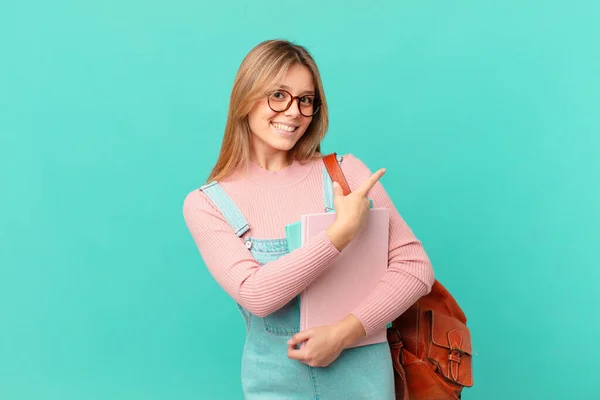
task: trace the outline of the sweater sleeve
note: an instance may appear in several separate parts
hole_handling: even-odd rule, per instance
[[[389,251],[388,269],[373,292],[351,312],[362,324],[366,332],[367,336],[385,327],[387,323],[392,321],[404,312],[421,297],[429,293],[434,282],[434,275],[431,263],[421,243],[415,236],[409,227],[400,215],[380,182],[378,182],[370,191],[368,195],[373,201],[373,206],[389,208],[390,214]],[[343,158],[342,169],[353,191],[373,174],[363,162],[350,153]]]
[[[217,282],[236,302],[255,315],[263,317],[281,308],[308,286],[319,274],[325,270],[340,253],[332,243],[325,230],[313,238],[308,244],[262,266],[256,260],[219,211],[202,191],[196,190],[187,195],[183,204],[183,215],[188,228],[209,271]]]

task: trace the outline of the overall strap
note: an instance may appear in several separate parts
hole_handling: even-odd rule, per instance
[[[322,170],[323,194],[325,212],[334,212],[334,203],[333,198],[334,200],[333,189],[333,182],[325,164],[324,163]],[[343,160],[343,156],[336,154],[337,161],[341,164],[342,160]]]
[[[231,226],[238,237],[240,237],[250,229],[249,224],[239,209],[232,200],[218,183],[216,180],[200,187],[199,190],[205,193],[215,206],[222,214],[227,221]]]

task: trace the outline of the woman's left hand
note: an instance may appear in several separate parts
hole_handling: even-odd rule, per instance
[[[288,357],[302,362],[313,367],[325,367],[337,359],[343,349],[341,341],[337,336],[334,326],[325,325],[309,329],[295,334],[288,342]],[[296,345],[302,342],[306,342],[301,349],[296,349]]]
[[[364,329],[358,320],[351,313],[348,317],[336,324],[320,326],[308,329],[295,334],[288,342],[288,357],[299,361],[313,367],[326,367],[338,358],[341,353],[346,347],[365,335]],[[296,350],[296,345],[305,342],[302,348]]]

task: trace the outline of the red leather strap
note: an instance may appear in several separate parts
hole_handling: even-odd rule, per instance
[[[404,346],[399,331],[393,328],[387,328],[387,336],[390,348],[393,366],[395,371],[395,400],[409,400],[408,384],[405,370],[403,366],[404,362]]]
[[[350,188],[339,163],[336,156],[335,152],[324,157],[323,160],[327,170],[333,182],[338,182],[343,190],[343,194],[346,195],[350,194],[351,192]]]
[[[455,329],[453,329],[447,333],[448,341],[451,350],[450,351],[448,359],[449,359],[449,378],[457,382],[459,378],[459,366],[461,362],[461,358],[462,354],[460,349],[462,348],[463,343],[463,339],[459,331]]]

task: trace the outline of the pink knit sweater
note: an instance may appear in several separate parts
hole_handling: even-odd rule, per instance
[[[213,277],[234,300],[250,312],[261,317],[276,311],[294,298],[325,270],[340,253],[333,245],[325,231],[307,245],[261,267],[206,195],[197,189],[187,195],[183,207],[184,218],[205,263]],[[302,214],[323,212],[322,176],[322,160],[316,160],[301,164],[297,161],[283,170],[269,172],[251,161],[247,171],[239,171],[219,182],[247,219],[251,229],[243,236],[265,239],[285,238],[285,225],[298,221]],[[352,313],[362,324],[368,335],[382,328],[412,305],[416,300],[430,291],[435,277],[429,259],[420,242],[398,213],[380,182],[368,193],[375,206],[390,208],[389,267],[377,287]],[[348,153],[342,163],[342,169],[353,191],[373,173],[357,158]]]

